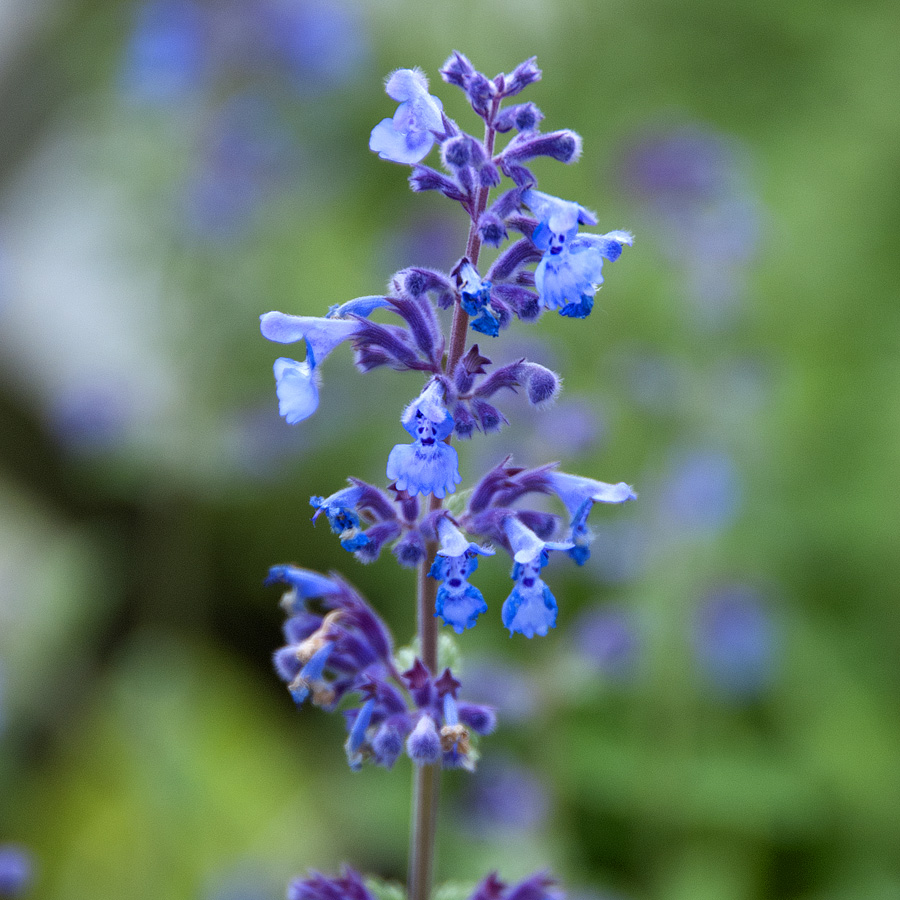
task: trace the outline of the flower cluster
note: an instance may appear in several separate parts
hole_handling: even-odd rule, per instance
[[[617,260],[632,238],[625,230],[594,234],[580,229],[597,225],[597,216],[580,204],[539,191],[530,163],[541,156],[572,164],[581,155],[581,137],[566,129],[542,133],[543,114],[531,101],[503,105],[542,76],[533,58],[490,80],[455,52],[440,71],[444,81],[460,88],[485,128],[483,140],[468,134],[449,118],[419,69],[398,69],[387,78],[386,91],[400,105],[372,129],[369,147],[383,159],[412,167],[408,181],[414,192],[435,191],[461,205],[471,222],[465,253],[448,272],[411,265],[391,275],[384,292],[333,305],[319,318],[272,311],[261,316],[261,334],[275,343],[306,345],[303,361],[282,357],[273,364],[280,413],[290,425],[306,420],[318,408],[321,364],[340,344],[349,343],[361,373],[381,366],[418,373],[424,382],[398,418],[408,437],[384,452],[384,486],[353,478],[333,492],[311,496],[314,522],[323,516],[343,547],[363,563],[373,563],[388,545],[401,566],[419,568],[418,657],[404,672],[394,658],[392,637],[376,612],[342,579],[283,564],[270,570],[269,583],[285,583],[285,645],[275,653],[275,665],[296,703],[342,711],[348,733],[345,746],[350,767],[358,770],[366,760],[390,769],[403,753],[418,767],[475,768],[475,738],[495,728],[493,709],[459,700],[460,683],[448,667],[438,674],[435,617],[459,635],[475,625],[492,603],[472,581],[481,560],[503,551],[510,556],[512,586],[498,612],[510,635],[546,636],[558,621],[558,603],[543,574],[552,553],[564,553],[580,566],[589,558],[592,535],[587,523],[594,504],[621,504],[637,496],[626,482],[609,483],[560,471],[555,463],[522,469],[508,455],[451,504],[444,503],[462,482],[455,440],[499,431],[509,421],[500,407],[505,391],[524,394],[534,407],[547,406],[561,391],[560,375],[527,357],[497,365],[469,340],[470,329],[487,340],[496,340],[514,319],[533,323],[548,309],[575,320],[588,318],[603,280],[603,262]],[[370,900],[371,893],[356,873],[349,869],[335,880],[317,874],[290,885],[290,900]],[[490,875],[473,893],[470,900],[551,900],[558,896],[551,880],[541,873],[511,888]],[[479,270],[480,248],[486,244],[499,250],[491,265]],[[452,330],[445,338],[440,311],[452,311]],[[437,146],[440,169],[423,162]],[[565,511],[547,512],[543,502],[549,496]],[[427,894],[420,884],[411,900]]]
[[[348,733],[345,747],[350,768],[358,770],[366,759],[389,770],[403,751],[418,765],[439,763],[447,768],[473,768],[476,759],[470,739],[472,734],[485,735],[493,730],[497,720],[491,707],[457,701],[460,684],[448,667],[439,678],[432,675],[418,658],[407,672],[399,673],[393,658],[393,643],[387,627],[367,602],[339,577],[323,575],[291,565],[272,566],[266,583],[287,585],[280,604],[288,616],[283,628],[286,645],[274,653],[274,665],[298,707],[308,701],[330,712],[342,704]]]

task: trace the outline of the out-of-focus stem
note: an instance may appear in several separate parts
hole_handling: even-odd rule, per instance
[[[412,801],[410,860],[408,878],[408,900],[429,900],[433,882],[436,830],[440,782],[440,764],[415,766]],[[437,621],[434,613],[438,581],[427,576],[435,557],[437,544],[430,541],[426,546],[426,556],[417,571],[417,631],[422,661],[432,674],[436,674],[438,662],[437,655]],[[432,495],[430,506],[432,511],[442,508],[442,501]]]

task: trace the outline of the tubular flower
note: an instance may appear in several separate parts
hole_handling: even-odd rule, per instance
[[[428,83],[424,74],[418,69],[399,69],[389,76],[385,88],[387,94],[400,103],[393,117],[382,120],[371,132],[369,147],[382,158],[402,164],[413,165],[425,158],[435,142],[434,132],[443,132],[442,103],[438,98],[428,93]]]
[[[487,611],[488,607],[480,591],[468,583],[468,578],[478,567],[477,555],[492,555],[496,552],[469,541],[446,517],[442,517],[436,525],[441,545],[428,575],[442,582],[436,595],[435,616],[440,618],[458,634],[475,625],[478,616]]]
[[[549,562],[549,550],[567,550],[574,546],[570,543],[544,541],[514,517],[510,516],[503,520],[503,528],[513,552],[514,563],[512,575],[516,585],[502,606],[501,615],[504,626],[509,629],[511,634],[518,632],[531,639],[535,634],[545,636],[550,628],[555,627],[558,609],[556,601],[548,586],[540,579],[540,571]]]
[[[453,430],[454,420],[443,405],[443,389],[438,381],[432,381],[406,409],[400,421],[414,439],[414,444],[398,444],[392,450],[388,458],[387,477],[396,483],[396,489],[414,495],[418,493],[430,494],[442,499],[447,493],[452,493],[461,479],[458,469],[458,456],[455,448],[443,442]]]
[[[612,503],[621,503],[636,499],[637,495],[627,483],[609,484],[591,479],[560,472],[551,472],[548,476],[550,487],[559,497],[567,509],[571,517],[569,539],[573,545],[568,551],[569,556],[579,565],[583,565],[590,556],[588,545],[594,537],[587,527],[586,520],[595,502]]]
[[[290,425],[296,424],[312,415],[318,407],[319,400],[317,368],[331,351],[340,343],[353,337],[360,328],[359,320],[293,316],[274,311],[261,315],[260,320],[261,333],[270,341],[281,343],[292,343],[305,340],[307,354],[304,362],[282,357],[275,361],[274,372],[280,413]]]
[[[339,535],[342,548],[351,552],[361,549],[369,543],[369,538],[360,530],[360,519],[355,509],[363,492],[362,487],[354,485],[343,489],[325,498],[314,496],[310,498],[310,504],[317,509],[312,518],[313,522],[324,512],[333,533]]]
[[[593,297],[603,281],[602,270],[603,260],[615,261],[621,254],[623,245],[633,245],[633,235],[623,231],[614,231],[604,235],[578,234],[578,224],[595,224],[594,216],[580,205],[529,189],[523,193],[522,200],[540,220],[532,235],[532,242],[544,253],[534,275],[541,303],[546,308],[558,310],[563,317],[586,318],[593,306]]]

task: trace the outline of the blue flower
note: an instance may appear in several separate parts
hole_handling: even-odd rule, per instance
[[[363,487],[354,485],[338,491],[326,498],[316,496],[310,497],[310,504],[317,509],[312,518],[313,522],[324,512],[333,533],[339,535],[342,548],[352,553],[368,545],[370,540],[361,530],[359,517],[355,509],[363,493]]]
[[[388,96],[401,102],[393,117],[382,120],[371,132],[369,147],[382,158],[399,163],[411,165],[418,163],[429,153],[435,141],[434,132],[443,132],[442,104],[439,99],[428,93],[428,83],[424,74],[417,69],[399,69],[388,77],[385,88]]]
[[[366,734],[372,720],[372,714],[375,708],[375,699],[371,698],[366,701],[357,714],[345,744],[345,749],[347,756],[348,764],[352,770],[357,771],[362,768],[363,756],[363,746],[366,740]]]
[[[458,456],[456,450],[443,440],[453,432],[454,418],[446,411],[443,401],[443,387],[434,379],[407,408],[401,419],[403,426],[414,438],[414,444],[399,444],[392,449],[387,463],[387,477],[396,483],[397,490],[405,491],[412,495],[432,493],[436,498],[442,498],[448,493],[452,493],[461,479],[458,469]]]
[[[313,701],[317,705],[327,705],[333,697],[329,684],[324,678],[325,668],[333,649],[333,643],[328,642],[318,649],[303,666],[299,673],[289,685],[289,690],[294,701],[298,706],[302,705],[312,691]]]
[[[490,296],[492,284],[489,280],[483,280],[471,262],[465,261],[459,271],[461,304],[466,313],[472,316],[477,315],[486,305],[490,300]]]
[[[500,324],[500,320],[496,313],[489,307],[491,296],[492,282],[482,278],[473,265],[467,259],[459,268],[458,276],[460,292],[460,304],[468,315],[474,317],[470,323],[473,330],[491,337],[498,336]]]
[[[512,634],[518,632],[531,639],[535,634],[545,636],[550,628],[555,627],[558,608],[554,596],[547,585],[540,579],[540,570],[549,562],[549,550],[570,550],[573,545],[568,542],[552,542],[543,540],[512,515],[503,520],[503,529],[509,541],[515,563],[511,572],[516,585],[504,603],[501,612],[502,621]]]
[[[477,555],[493,555],[494,551],[469,541],[445,516],[438,521],[437,530],[441,544],[428,575],[442,582],[436,595],[435,616],[440,618],[458,634],[475,625],[478,616],[487,611],[488,607],[480,591],[468,583],[468,578],[478,567]]]
[[[585,524],[594,502],[621,503],[636,499],[636,494],[630,486],[623,482],[610,484],[561,472],[551,472],[548,476],[550,487],[560,498],[571,516],[569,540],[575,545],[568,551],[570,557],[579,565],[583,565],[590,556],[588,545],[593,537]]]
[[[434,721],[429,715],[423,714],[408,737],[406,745],[407,754],[416,765],[431,765],[440,761],[442,752],[441,740]]]
[[[558,609],[555,598],[549,588],[540,578],[540,569],[549,561],[545,553],[529,563],[515,563],[512,572],[512,576],[516,584],[504,603],[501,612],[502,623],[509,629],[511,634],[518,632],[530,639],[535,635],[545,636],[550,628],[555,627]]]
[[[260,316],[260,329],[264,337],[274,342],[289,343],[305,340],[307,352],[306,361],[301,362],[288,358],[280,358],[273,364],[280,413],[289,424],[295,424],[309,417],[317,409],[319,400],[316,368],[338,344],[353,337],[360,328],[360,323],[356,319],[325,318],[293,316],[277,312],[269,312]]]
[[[578,234],[578,224],[596,224],[595,216],[579,205],[530,189],[523,193],[522,200],[540,220],[532,235],[532,241],[544,254],[535,271],[535,282],[542,306],[558,310],[562,316],[584,318],[591,312],[595,292],[604,280],[601,273],[604,258],[614,262],[621,254],[623,245],[633,243],[633,236],[623,231],[614,231],[604,235]]]

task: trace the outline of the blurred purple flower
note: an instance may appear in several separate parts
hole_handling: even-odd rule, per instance
[[[465,671],[467,690],[473,702],[487,705],[496,709],[499,719],[506,723],[514,723],[528,721],[535,713],[539,704],[539,698],[536,687],[526,672],[518,668],[493,660],[483,660],[467,663]]]
[[[417,265],[446,270],[452,267],[458,255],[456,222],[447,217],[436,216],[420,218],[407,226],[400,224],[385,230],[383,234],[384,244],[377,254],[387,270],[403,268],[411,258],[417,260]]]
[[[621,583],[637,577],[644,569],[650,557],[653,543],[645,526],[633,520],[622,520],[599,522],[592,526],[593,537],[592,556],[599,578],[608,583]],[[653,496],[651,490],[647,496]]]
[[[626,383],[633,400],[646,409],[655,413],[671,415],[676,409],[677,400],[684,391],[684,383],[687,376],[683,365],[675,359],[650,348],[640,348],[623,353],[620,362],[625,374]]]
[[[737,301],[742,286],[738,271],[754,256],[758,244],[759,222],[759,201],[750,186],[746,154],[735,139],[700,126],[690,124],[651,129],[631,141],[624,153],[622,176],[626,188],[644,203],[658,230],[663,247],[673,261],[684,268],[690,296],[706,324],[721,325]]]
[[[208,66],[208,51],[209,23],[205,9],[191,0],[151,0],[136,7],[132,29],[126,45],[120,78],[122,91],[127,97],[144,102],[164,102],[178,99],[200,86]]]
[[[16,897],[25,891],[31,882],[33,865],[30,854],[23,847],[13,844],[0,844],[0,897]]]
[[[290,161],[293,150],[289,134],[272,106],[262,98],[248,95],[233,97],[218,111],[202,140],[197,165],[185,188],[185,221],[189,231],[197,236],[213,240],[227,240],[240,235],[263,201],[273,194],[277,185],[285,181],[291,167]]]
[[[539,829],[547,820],[550,808],[548,793],[540,778],[527,768],[511,761],[494,758],[489,762],[483,763],[469,782],[463,798],[462,814],[464,826],[475,834],[486,837],[496,837],[498,832],[519,835]]]
[[[271,0],[250,6],[259,34],[258,50],[264,55],[263,64],[275,61],[285,69],[298,89],[332,89],[344,86],[358,74],[367,62],[369,54],[368,29],[362,19],[362,7],[338,0],[315,0],[303,4],[284,0]]]
[[[701,448],[686,452],[675,458],[660,490],[660,504],[664,527],[683,532],[714,533],[728,526],[737,514],[741,499],[741,487],[738,473],[731,457],[721,452]]]
[[[759,593],[749,586],[736,584],[720,588],[703,599],[698,607],[694,624],[694,647],[699,665],[713,686],[724,695],[738,698],[759,695],[769,684],[773,674],[777,641],[776,625],[770,612]]]
[[[226,457],[235,470],[250,478],[263,480],[277,476],[287,459],[303,452],[302,447],[308,437],[300,430],[284,429],[282,420],[272,405],[267,403],[264,407],[249,408],[239,411],[229,420],[223,423],[223,435]]]
[[[599,674],[616,679],[626,678],[633,673],[636,664],[639,647],[635,626],[628,612],[620,608],[592,608],[584,611],[579,617],[573,630],[575,646],[581,657]]]
[[[132,420],[133,412],[123,395],[122,385],[111,380],[101,383],[72,385],[52,400],[48,415],[50,427],[62,444],[70,450],[88,454],[110,450],[127,439]]]

